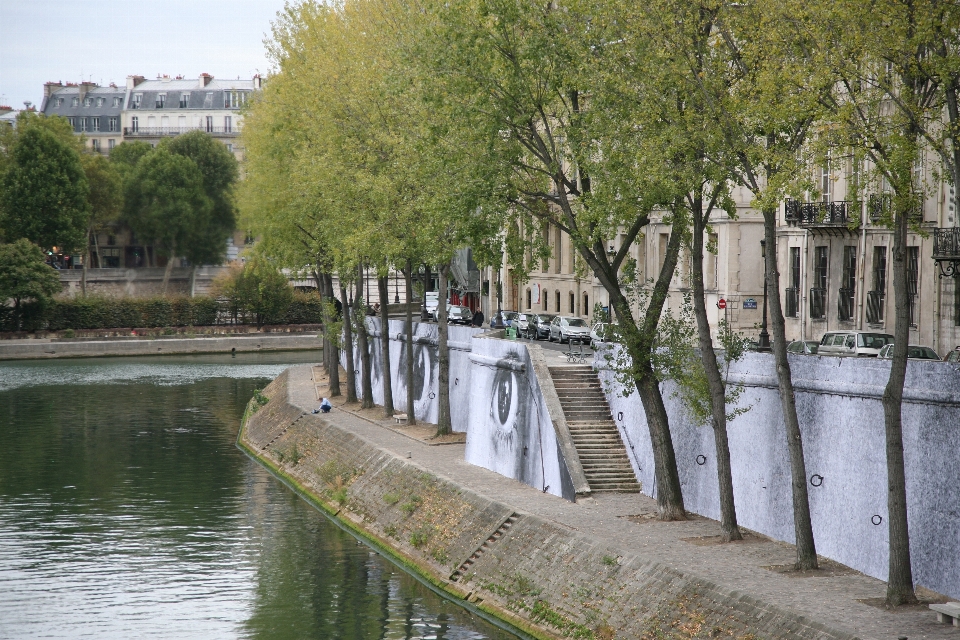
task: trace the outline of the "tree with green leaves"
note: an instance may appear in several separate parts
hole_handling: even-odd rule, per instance
[[[277,321],[288,309],[293,299],[293,290],[286,276],[277,268],[264,259],[256,258],[246,263],[241,271],[237,275],[234,285],[234,294],[240,306],[252,312],[258,329],[262,328],[264,324]]]
[[[89,187],[77,149],[63,140],[36,116],[19,122],[24,128],[15,137],[10,148],[6,152],[9,156],[0,184],[0,212],[3,216],[2,227],[8,241],[24,238],[47,249],[54,247],[70,253],[84,247],[89,215]]]
[[[163,292],[165,295],[174,258],[179,255],[189,255],[198,242],[209,238],[206,234],[213,204],[205,192],[202,177],[195,162],[188,157],[172,153],[165,145],[161,145],[140,159],[125,183],[124,192],[124,220],[132,230],[144,239],[150,239],[156,249],[168,259],[163,281]]]
[[[43,250],[26,239],[22,238],[10,244],[0,244],[0,304],[5,304],[12,298],[14,305],[14,326],[17,331],[22,327],[22,304],[29,300],[45,305],[52,296],[62,290],[58,273],[46,264]]]
[[[99,232],[118,219],[122,209],[122,177],[117,165],[110,162],[102,155],[94,153],[85,153],[81,158],[84,171],[89,187],[88,201],[90,214],[88,219],[87,236],[92,240],[99,260],[100,254],[98,239]],[[89,265],[89,240],[84,243],[83,273],[81,283],[82,293],[86,293],[87,270]]]

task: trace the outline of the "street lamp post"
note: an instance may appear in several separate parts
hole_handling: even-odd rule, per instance
[[[765,240],[760,240],[761,250],[761,254],[764,264],[764,278],[763,301],[763,307],[761,329],[759,336],[758,347],[758,351],[770,351],[770,345],[769,336],[767,328],[767,303],[768,277],[765,255]]]
[[[400,300],[399,299],[399,275],[398,275],[395,270],[395,304],[399,304]]]

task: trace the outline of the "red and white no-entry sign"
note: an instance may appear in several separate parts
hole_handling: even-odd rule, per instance
[[[717,307],[722,310],[726,308],[726,301],[724,298],[720,298],[717,304]]]

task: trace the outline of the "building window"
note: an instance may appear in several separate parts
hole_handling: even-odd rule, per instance
[[[84,100],[84,106],[87,107],[92,107],[93,105],[93,98],[91,97],[86,97]]]
[[[56,105],[55,103],[56,108],[60,108],[63,104],[64,100],[63,98],[57,98],[56,101]]]
[[[68,117],[67,120],[70,127],[75,131],[76,131],[76,119],[73,117]]]
[[[549,305],[548,303],[549,297],[546,291],[542,289],[542,298],[543,310],[544,312],[549,311]]]
[[[587,293],[583,293],[583,315],[588,316],[592,315],[592,311],[589,306],[589,297]]]
[[[232,116],[224,116],[224,133],[232,133]]]
[[[116,132],[118,129],[118,117],[110,117],[108,120],[108,130],[111,132]]]
[[[101,131],[100,130],[100,119],[99,117],[95,117],[91,119],[92,123],[92,131],[97,132]]]
[[[71,101],[71,106],[74,107],[78,107],[80,103],[79,98],[80,97],[73,97]]]
[[[131,132],[136,133],[139,131],[139,127],[138,118],[137,116],[133,116],[131,119]]]
[[[555,293],[555,308],[558,314],[561,312],[561,295],[559,290],[558,289]]]
[[[190,95],[190,93],[181,93],[179,100],[179,108],[183,109],[188,107]]]
[[[155,104],[155,108],[160,109],[164,108],[166,99],[166,93],[159,93],[156,97]]]
[[[801,270],[800,257],[800,247],[790,247],[790,275],[789,286],[786,290],[786,304],[785,315],[788,317],[799,317],[799,295]]]
[[[572,316],[575,312],[575,295],[572,291],[569,295],[569,312]]]
[[[96,101],[96,106],[99,107],[103,107],[104,105],[104,98],[97,98]]]
[[[887,248],[883,246],[875,246],[873,252],[872,290],[867,292],[867,322],[874,324],[882,323],[884,318],[886,278],[887,254]]]
[[[211,116],[206,116],[206,130],[209,134],[213,132],[213,117]]]
[[[121,106],[121,98],[119,97],[115,97],[113,98],[112,107],[117,108]]]
[[[229,91],[224,93],[224,108],[231,109],[236,109],[242,106],[245,101],[245,92]]]
[[[907,261],[906,268],[908,295],[909,313],[909,322],[912,327],[917,325],[916,299],[918,295],[919,265],[919,247],[913,246],[907,248]]]
[[[814,285],[811,289],[810,296],[810,317],[821,319],[825,317],[826,305],[826,295],[828,276],[828,251],[829,247],[824,246],[815,247],[814,260]]]
[[[838,319],[844,321],[853,320],[856,277],[856,269],[857,247],[853,246],[843,246],[843,256],[841,286],[839,290],[838,305]]]
[[[131,107],[133,109],[139,109],[141,105],[143,95],[140,93],[135,93],[132,98]]]
[[[233,146],[231,143],[227,143],[226,146],[228,151],[232,153],[233,153]]]
[[[954,298],[954,326],[960,326],[960,277],[954,278],[953,279],[955,285]]]
[[[556,226],[555,231],[555,254],[556,258],[555,269],[555,273],[560,274],[562,271],[562,232],[560,228]]]
[[[100,152],[101,151],[101,147],[100,140],[95,138],[91,140],[91,144],[92,150],[96,152]]]
[[[80,119],[79,117],[80,131],[82,132],[86,132],[87,130],[87,119],[83,117],[81,117]]]
[[[113,150],[116,145],[116,140],[114,139],[108,139],[108,150]]]
[[[526,289],[526,309],[529,310],[532,308],[532,292],[530,288]]]

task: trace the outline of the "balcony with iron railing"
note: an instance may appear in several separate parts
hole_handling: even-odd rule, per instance
[[[867,322],[870,324],[881,324],[884,320],[885,292],[881,291],[867,291],[866,310]]]
[[[824,202],[804,202],[789,199],[785,200],[785,217],[788,225],[812,228],[821,227],[831,227],[840,228],[847,227],[850,222],[850,204],[846,201]]]
[[[839,290],[838,303],[838,319],[841,321],[848,321],[852,320],[854,316],[855,300],[855,289],[840,288]]]
[[[826,296],[827,290],[824,288],[811,288],[810,293],[810,317],[813,319],[822,319],[826,317]]]
[[[125,127],[123,130],[123,135],[130,138],[143,137],[159,137],[174,136],[193,131],[202,131],[217,137],[234,137],[239,135],[239,131],[234,127],[223,127],[205,126],[204,125],[193,127],[149,127],[145,126],[133,127]]]
[[[867,200],[867,210],[872,224],[879,224],[886,217],[890,215],[890,211],[893,201],[892,193],[881,193],[879,194],[871,194]],[[911,210],[909,214],[909,221],[914,224],[918,224],[922,223],[922,209],[918,202]]]
[[[939,268],[941,277],[960,277],[960,227],[952,228],[934,228],[933,233],[933,258]]]

